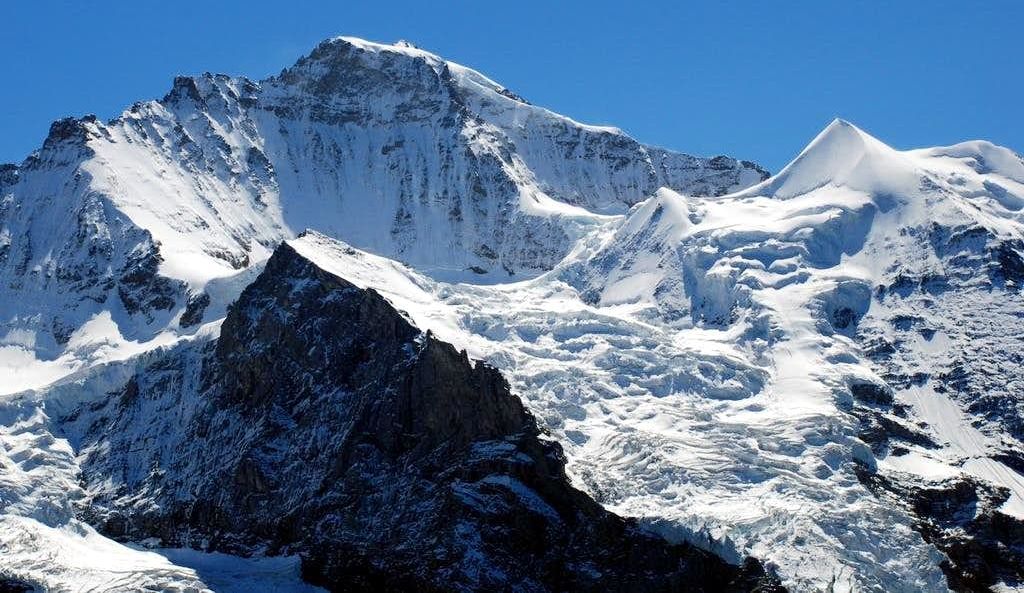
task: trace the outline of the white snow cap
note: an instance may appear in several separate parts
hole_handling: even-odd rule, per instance
[[[863,191],[877,191],[881,180],[890,186],[894,182],[908,181],[907,175],[913,173],[913,165],[904,159],[900,153],[849,122],[836,118],[817,135],[797,157],[773,177],[740,193],[748,196],[761,195],[786,199],[805,194],[825,186],[840,186]]]

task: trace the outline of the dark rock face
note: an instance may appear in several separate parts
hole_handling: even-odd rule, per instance
[[[870,383],[856,383],[850,386],[851,393],[855,400],[873,405],[886,406],[892,405],[893,401],[891,390],[886,387]]]
[[[129,255],[118,280],[118,295],[125,309],[130,313],[148,313],[154,310],[170,310],[175,306],[177,295],[184,290],[182,284],[158,274],[161,257],[157,246],[150,241],[137,246]]]
[[[32,585],[20,580],[0,577],[0,593],[34,593],[37,589]]]
[[[1024,280],[1024,241],[1018,240],[1010,240],[1008,241],[1003,241],[993,248],[994,254],[994,258],[997,263],[997,272],[1004,280],[1014,282],[1018,289]]]
[[[994,510],[1007,499],[1008,494],[997,490],[969,478],[956,479],[935,487],[921,487],[901,484],[864,468],[860,479],[878,495],[908,509],[918,518],[916,527],[923,537],[945,553],[948,558],[941,565],[951,588],[956,591],[987,592],[995,582],[1016,583],[1024,582],[1024,522]]]
[[[90,123],[94,123],[98,120],[93,114],[80,119],[72,118],[63,118],[52,123],[48,135],[44,142],[44,148],[53,148],[62,143],[68,142],[83,145],[89,139],[89,133],[85,124]]]
[[[541,435],[536,423],[496,370],[417,330],[381,296],[325,272],[284,243],[231,309],[217,343],[196,347],[191,357],[174,352],[146,368],[105,404],[82,411],[71,420],[89,426],[82,444],[84,478],[95,494],[87,517],[109,535],[130,539],[157,536],[169,545],[187,545],[234,552],[300,553],[304,578],[334,591],[772,591],[781,589],[755,560],[738,567],[688,545],[673,545],[610,513],[568,483],[561,448]]]
[[[190,295],[186,303],[186,307],[179,320],[180,327],[191,327],[198,324],[202,321],[206,308],[210,305],[211,300],[208,294],[206,292]]]
[[[17,182],[19,171],[17,165],[9,163],[0,164],[0,187],[10,186]]]

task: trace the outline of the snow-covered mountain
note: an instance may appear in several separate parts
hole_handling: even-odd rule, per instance
[[[42,149],[21,165],[0,170],[0,368],[8,380],[0,417],[0,545],[9,559],[53,565],[51,585],[110,576],[103,560],[79,561],[69,549],[95,541],[132,568],[133,580],[196,586],[197,575],[97,534],[137,540],[152,535],[168,544],[230,550],[211,533],[191,541],[155,512],[176,505],[175,492],[202,492],[201,504],[250,505],[197,469],[218,464],[200,456],[230,443],[257,443],[258,458],[234,459],[236,486],[250,494],[288,472],[264,447],[309,447],[253,427],[290,425],[298,435],[330,432],[331,420],[319,412],[288,419],[306,399],[280,414],[230,419],[200,410],[217,381],[200,369],[244,313],[294,318],[283,302],[229,304],[267,284],[264,262],[278,248],[342,283],[379,293],[414,325],[496,367],[565,452],[572,483],[609,509],[676,543],[692,543],[734,563],[757,557],[793,591],[985,591],[1024,587],[1024,161],[1012,151],[980,141],[926,150],[897,151],[846,122],[835,120],[775,177],[745,161],[695,158],[641,145],[615,129],[588,127],[534,106],[482,75],[410,46],[337,39],[323,43],[292,67],[261,83],[220,76],[180,78],[163,101],[139,104],[108,124],[88,119],[57,122]],[[279,378],[301,387],[339,382],[319,347],[312,347],[301,371],[285,365]],[[320,514],[328,507],[294,484],[288,492]],[[210,444],[191,452],[182,439],[199,429]],[[27,573],[0,557],[0,571],[38,579],[46,570]],[[343,335],[353,324],[326,320],[318,331]],[[259,395],[261,381],[237,380],[246,398]],[[238,344],[259,344],[270,336],[252,332]],[[302,290],[308,278],[281,283]]]
[[[93,117],[55,122],[42,148],[20,165],[4,167],[0,184],[0,337],[32,356],[11,350],[3,356],[21,368],[34,358],[48,362],[37,371],[50,379],[96,358],[98,329],[111,341],[147,341],[198,324],[213,297],[209,318],[224,314],[218,293],[233,295],[251,278],[245,269],[266,259],[276,244],[312,227],[361,247],[455,279],[479,273],[484,281],[531,276],[551,268],[570,250],[575,239],[605,215],[619,213],[663,185],[687,193],[720,194],[759,182],[767,174],[754,164],[723,157],[704,159],[644,146],[615,129],[586,126],[532,105],[476,72],[403,44],[390,47],[341,37],[325,42],[280,75],[258,83],[224,76],[180,77],[163,100],[137,104],[106,124]],[[16,383],[30,388],[31,378]]]
[[[670,342],[707,350],[708,341],[731,354],[735,363],[706,365],[705,369],[740,369],[721,395],[708,386],[697,387],[700,414],[689,410],[666,432],[678,461],[664,463],[691,480],[694,472],[720,471],[699,489],[685,488],[688,502],[708,500],[704,515],[724,517],[723,533],[746,549],[793,568],[799,586],[814,589],[826,582],[842,588],[896,590],[985,590],[994,582],[1021,583],[1024,485],[1022,369],[1024,224],[1024,164],[1018,155],[985,142],[906,152],[894,150],[845,121],[831,123],[789,166],[764,183],[718,200],[693,199],[663,191],[635,209],[563,275],[585,301],[603,308],[628,307],[640,318],[667,329]],[[659,489],[627,496],[612,508],[658,517],[667,515]],[[673,404],[652,409],[659,425],[671,417]]]

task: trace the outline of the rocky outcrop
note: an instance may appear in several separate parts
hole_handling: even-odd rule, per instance
[[[192,327],[199,324],[203,319],[207,308],[210,304],[211,300],[207,293],[201,292],[202,293],[190,294],[186,302],[186,306],[179,320],[179,325],[184,328]]]
[[[118,279],[118,295],[126,311],[131,314],[141,313],[147,314],[155,310],[169,310],[173,308],[184,288],[183,283],[174,281],[158,274],[161,258],[158,247],[151,242],[147,242],[140,245],[130,253],[121,270],[121,274]]]
[[[241,553],[300,553],[304,578],[334,591],[776,591],[778,583],[753,559],[739,568],[685,543],[673,545],[608,512],[569,484],[560,445],[546,438],[499,372],[414,327],[382,297],[323,270],[284,243],[230,310],[216,343],[194,345],[191,356],[175,349],[146,368],[106,402],[79,411],[67,419],[83,428],[83,472],[93,497],[85,515],[109,535],[124,539],[161,538],[164,543]]]
[[[987,593],[995,583],[1019,583],[1024,581],[1024,522],[998,511],[998,507],[1007,500],[1007,493],[968,477],[959,477],[936,485],[925,485],[901,482],[862,467],[861,479],[879,496],[913,513],[917,520],[915,526],[926,540],[944,553],[947,558],[940,564],[953,591]]]
[[[34,593],[37,589],[32,585],[18,579],[13,579],[0,577],[0,593]]]

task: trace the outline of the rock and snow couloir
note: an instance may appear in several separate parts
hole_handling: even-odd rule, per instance
[[[5,467],[24,467],[24,450],[40,461],[6,486],[17,502],[4,509],[5,546],[24,546],[25,516],[52,523],[36,505],[34,467],[74,482],[85,463],[67,422],[51,413],[111,392],[123,393],[136,373],[157,384],[166,371],[151,362],[217,336],[229,303],[256,277],[272,248],[306,226],[317,229],[288,245],[322,270],[379,293],[421,328],[500,369],[540,422],[565,447],[571,479],[603,505],[674,541],[695,543],[737,563],[746,555],[764,559],[792,591],[937,591],[1019,586],[1024,512],[1024,374],[1021,357],[1024,328],[1024,165],[1016,153],[981,141],[925,150],[897,151],[846,122],[835,120],[776,177],[733,159],[698,159],[643,146],[617,131],[581,125],[528,104],[483,76],[415,48],[341,39],[327,42],[279,76],[257,83],[224,77],[181,78],[164,101],[138,105],[114,122],[79,121],[57,124],[42,151],[0,177],[0,263],[6,360],[31,361],[35,373],[17,380],[34,390],[4,404],[9,447]],[[100,481],[84,487],[82,499],[106,496]]]

